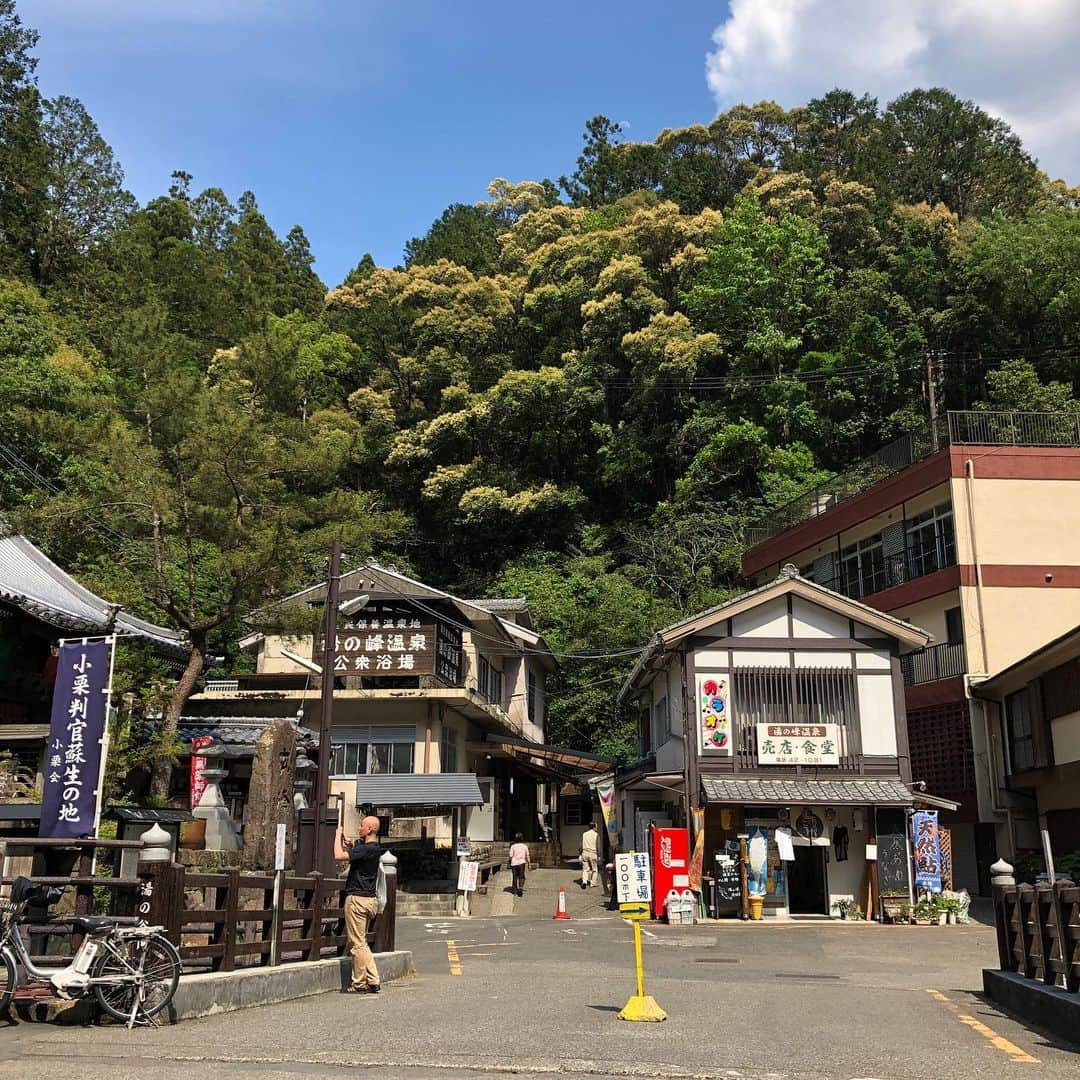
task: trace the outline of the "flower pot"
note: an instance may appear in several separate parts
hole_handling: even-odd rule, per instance
[[[948,912],[940,912],[938,915],[938,925],[943,926],[947,924]]]
[[[956,922],[956,914],[950,910],[947,914],[947,925],[954,925]]]
[[[753,921],[760,921],[762,918],[764,897],[758,896],[752,896],[749,898],[750,916]]]

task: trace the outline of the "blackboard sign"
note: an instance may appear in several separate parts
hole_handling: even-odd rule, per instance
[[[879,888],[881,896],[908,896],[909,882],[907,848],[905,835],[878,835],[878,870]]]
[[[736,858],[725,862],[718,858],[715,862],[715,892],[717,913],[724,911],[738,911],[741,906],[741,886],[739,865]]]

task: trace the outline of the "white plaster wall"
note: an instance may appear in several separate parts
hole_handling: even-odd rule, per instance
[[[1051,730],[1055,765],[1061,765],[1075,761],[1080,760],[1080,712],[1075,712],[1061,717],[1056,718],[1051,721]]]
[[[897,752],[892,679],[878,675],[862,674],[857,677],[861,732],[863,753],[869,755],[896,756]]]
[[[832,904],[841,898],[854,899],[865,914],[866,902],[864,880],[867,868],[866,857],[867,820],[869,816],[866,810],[861,810],[863,829],[857,832],[854,826],[855,809],[846,807],[836,807],[836,816],[831,823],[824,818],[823,807],[814,811],[826,821],[826,835],[829,839],[827,874],[830,914],[832,914]],[[844,861],[837,861],[832,841],[833,829],[842,826],[848,829],[848,858]]]
[[[847,638],[849,634],[848,620],[837,613],[828,610],[799,596],[792,596],[794,636],[799,637],[828,638]]]
[[[882,632],[869,627],[859,622],[855,622],[853,627],[856,640],[861,640],[878,638],[879,640],[882,636]]]
[[[795,667],[800,668],[851,668],[851,658],[850,651],[836,652],[824,650],[795,651]]]
[[[732,620],[732,636],[765,637],[788,637],[787,608],[786,597],[780,597],[759,605],[748,611],[736,616]]]
[[[716,649],[702,649],[694,651],[694,661],[695,669],[699,672],[704,670],[711,671],[725,671],[728,667],[728,651]]]
[[[885,650],[876,650],[871,652],[856,652],[856,669],[870,671],[891,671],[891,655]]]
[[[734,667],[790,667],[790,653],[786,650],[733,650],[732,659]]]

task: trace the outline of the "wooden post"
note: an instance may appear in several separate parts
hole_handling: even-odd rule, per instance
[[[321,958],[323,926],[324,886],[323,875],[316,870],[311,876],[315,882],[311,895],[311,918],[309,934],[304,935],[310,937],[310,943],[305,960],[317,960]]]
[[[179,925],[177,917],[176,897],[179,892],[182,911],[183,893],[182,889],[183,879],[176,871],[184,869],[165,862],[143,862],[138,865],[137,873],[141,883],[138,892],[137,915],[151,925],[163,927],[164,934],[174,946],[179,947],[180,942]]]
[[[1032,953],[1032,936],[1027,925],[1027,914],[1025,910],[1025,898],[1034,901],[1034,888],[1029,885],[1018,885],[1016,889],[1016,899],[1018,926],[1018,935],[1021,946],[1022,962],[1020,969],[1025,978],[1033,978],[1034,968]]]
[[[748,834],[741,832],[738,836],[740,848],[740,872],[741,906],[740,911],[741,919],[745,921],[749,919],[748,874],[748,850],[747,846]]]
[[[238,930],[239,882],[240,872],[239,868],[234,867],[225,869],[226,878],[224,917],[221,927],[221,939],[224,945],[224,950],[218,970],[229,972],[235,969],[235,949]]]
[[[1046,918],[1044,918],[1043,901],[1049,891],[1043,887],[1037,886],[1033,893],[1033,907],[1032,912],[1035,925],[1035,933],[1039,942],[1040,958],[1042,969],[1042,982],[1051,983],[1055,980],[1050,965],[1050,945]]]
[[[381,855],[380,863],[384,876],[386,891],[386,902],[383,911],[377,916],[375,924],[375,952],[393,952],[396,946],[396,902],[397,880],[397,858],[388,850]]]

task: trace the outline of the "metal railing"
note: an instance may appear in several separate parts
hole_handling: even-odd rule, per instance
[[[949,442],[958,445],[1013,445],[1038,447],[1061,446],[1080,446],[1080,413],[1052,412],[1013,412],[966,411],[948,413]]]
[[[1080,446],[1080,413],[1056,412],[948,411],[946,421],[939,421],[936,432],[931,431],[929,424],[923,424],[888,444],[830,480],[804,491],[787,503],[765,515],[745,531],[746,547],[755,546],[827,511],[833,507],[950,445]]]
[[[816,583],[854,599],[859,599],[955,565],[957,561],[955,547],[942,549],[934,544],[918,548],[910,548],[905,554],[886,557],[881,565],[868,574],[850,578],[842,573],[829,579],[814,579]]]
[[[901,657],[900,663],[905,685],[920,685],[962,675],[966,672],[966,655],[964,642],[945,642]]]

